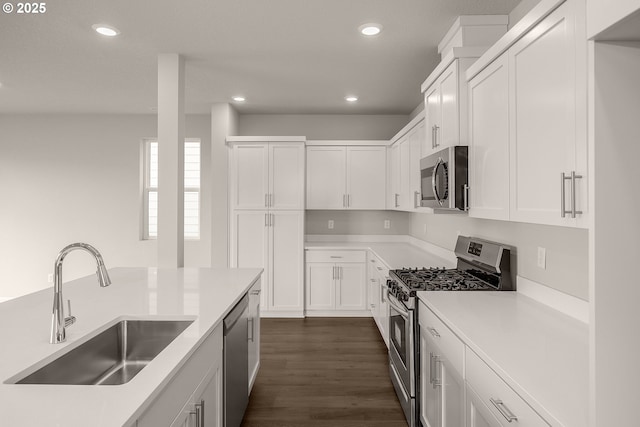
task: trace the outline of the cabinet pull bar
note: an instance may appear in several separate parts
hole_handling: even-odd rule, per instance
[[[440,355],[434,355],[431,351],[430,354],[430,383],[432,384],[434,389],[440,386],[441,386],[441,382],[438,380],[435,374],[437,368],[437,364],[439,360]]]
[[[265,207],[268,207],[268,195],[269,194],[265,193],[265,199],[264,203]]]
[[[427,327],[427,329],[431,334],[434,337],[439,338],[440,336],[440,335],[436,329],[431,327]]]
[[[265,224],[264,222],[265,227],[268,227],[268,215],[267,213],[263,214],[265,215]]]
[[[435,149],[435,126],[432,126],[431,133],[432,150],[434,147]]]
[[[435,140],[435,146],[436,148],[440,145],[438,141],[438,136],[439,126],[437,125],[435,125],[435,137],[434,142]]]
[[[566,208],[566,200],[565,181],[571,179],[571,177],[567,177],[565,173],[563,171],[561,174],[561,218],[565,218],[567,213],[571,213],[571,211],[567,211]]]
[[[260,295],[261,291],[261,289],[257,290],[251,291],[251,295]]]
[[[394,203],[396,208],[400,205],[399,204],[398,200],[399,194],[397,193],[395,193],[395,199]]]
[[[253,318],[249,318],[248,321],[249,323],[250,321],[250,327],[248,322],[248,327],[249,337],[248,336],[249,341],[253,342],[254,340],[254,325],[253,327],[254,320]]]
[[[572,191],[571,198],[571,216],[572,218],[576,218],[576,214],[582,214],[582,211],[577,211],[576,208],[576,179],[581,179],[583,175],[577,175],[574,170],[571,173],[571,193]]]
[[[463,188],[463,207],[464,211],[469,211],[469,187],[466,183]]]
[[[330,258],[335,259],[341,259],[344,257],[340,256],[330,256]]]
[[[273,202],[273,193],[270,193],[269,196],[269,206],[272,207],[273,207],[274,203]]]
[[[489,400],[506,420],[510,423],[513,421],[517,421],[518,419],[500,399],[498,399],[490,398]]]

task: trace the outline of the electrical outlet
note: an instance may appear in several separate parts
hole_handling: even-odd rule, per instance
[[[47,277],[47,281],[48,283],[52,283],[53,281],[53,273],[49,273]]]
[[[334,229],[334,220],[328,220],[328,229]]]
[[[542,247],[538,247],[537,250],[537,266],[542,269],[546,269],[546,249]]]
[[[390,220],[384,220],[384,229],[390,229]]]

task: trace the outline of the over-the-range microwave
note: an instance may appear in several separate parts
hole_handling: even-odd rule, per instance
[[[437,209],[445,209],[457,211],[468,211],[468,146],[451,146],[421,159],[420,163],[421,173],[421,206]]]

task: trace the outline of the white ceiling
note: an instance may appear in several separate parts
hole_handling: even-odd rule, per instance
[[[236,106],[239,113],[408,114],[421,102],[420,85],[439,61],[437,44],[459,14],[508,14],[520,0],[53,0],[46,3],[47,12],[37,16],[0,13],[0,113],[151,113],[157,102],[157,54],[162,53],[181,53],[186,59],[186,113],[209,113],[211,103],[229,102],[232,95],[244,94],[248,102]],[[366,38],[357,33],[357,26],[367,22],[379,22],[385,29],[378,37]],[[91,25],[106,22],[122,31],[120,36],[109,39],[94,33]],[[360,99],[356,105],[348,104],[343,100],[346,94],[356,94]]]

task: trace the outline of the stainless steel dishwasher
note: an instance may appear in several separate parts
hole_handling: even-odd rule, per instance
[[[225,427],[237,427],[241,425],[248,402],[248,298],[246,294],[224,319],[224,415]]]

